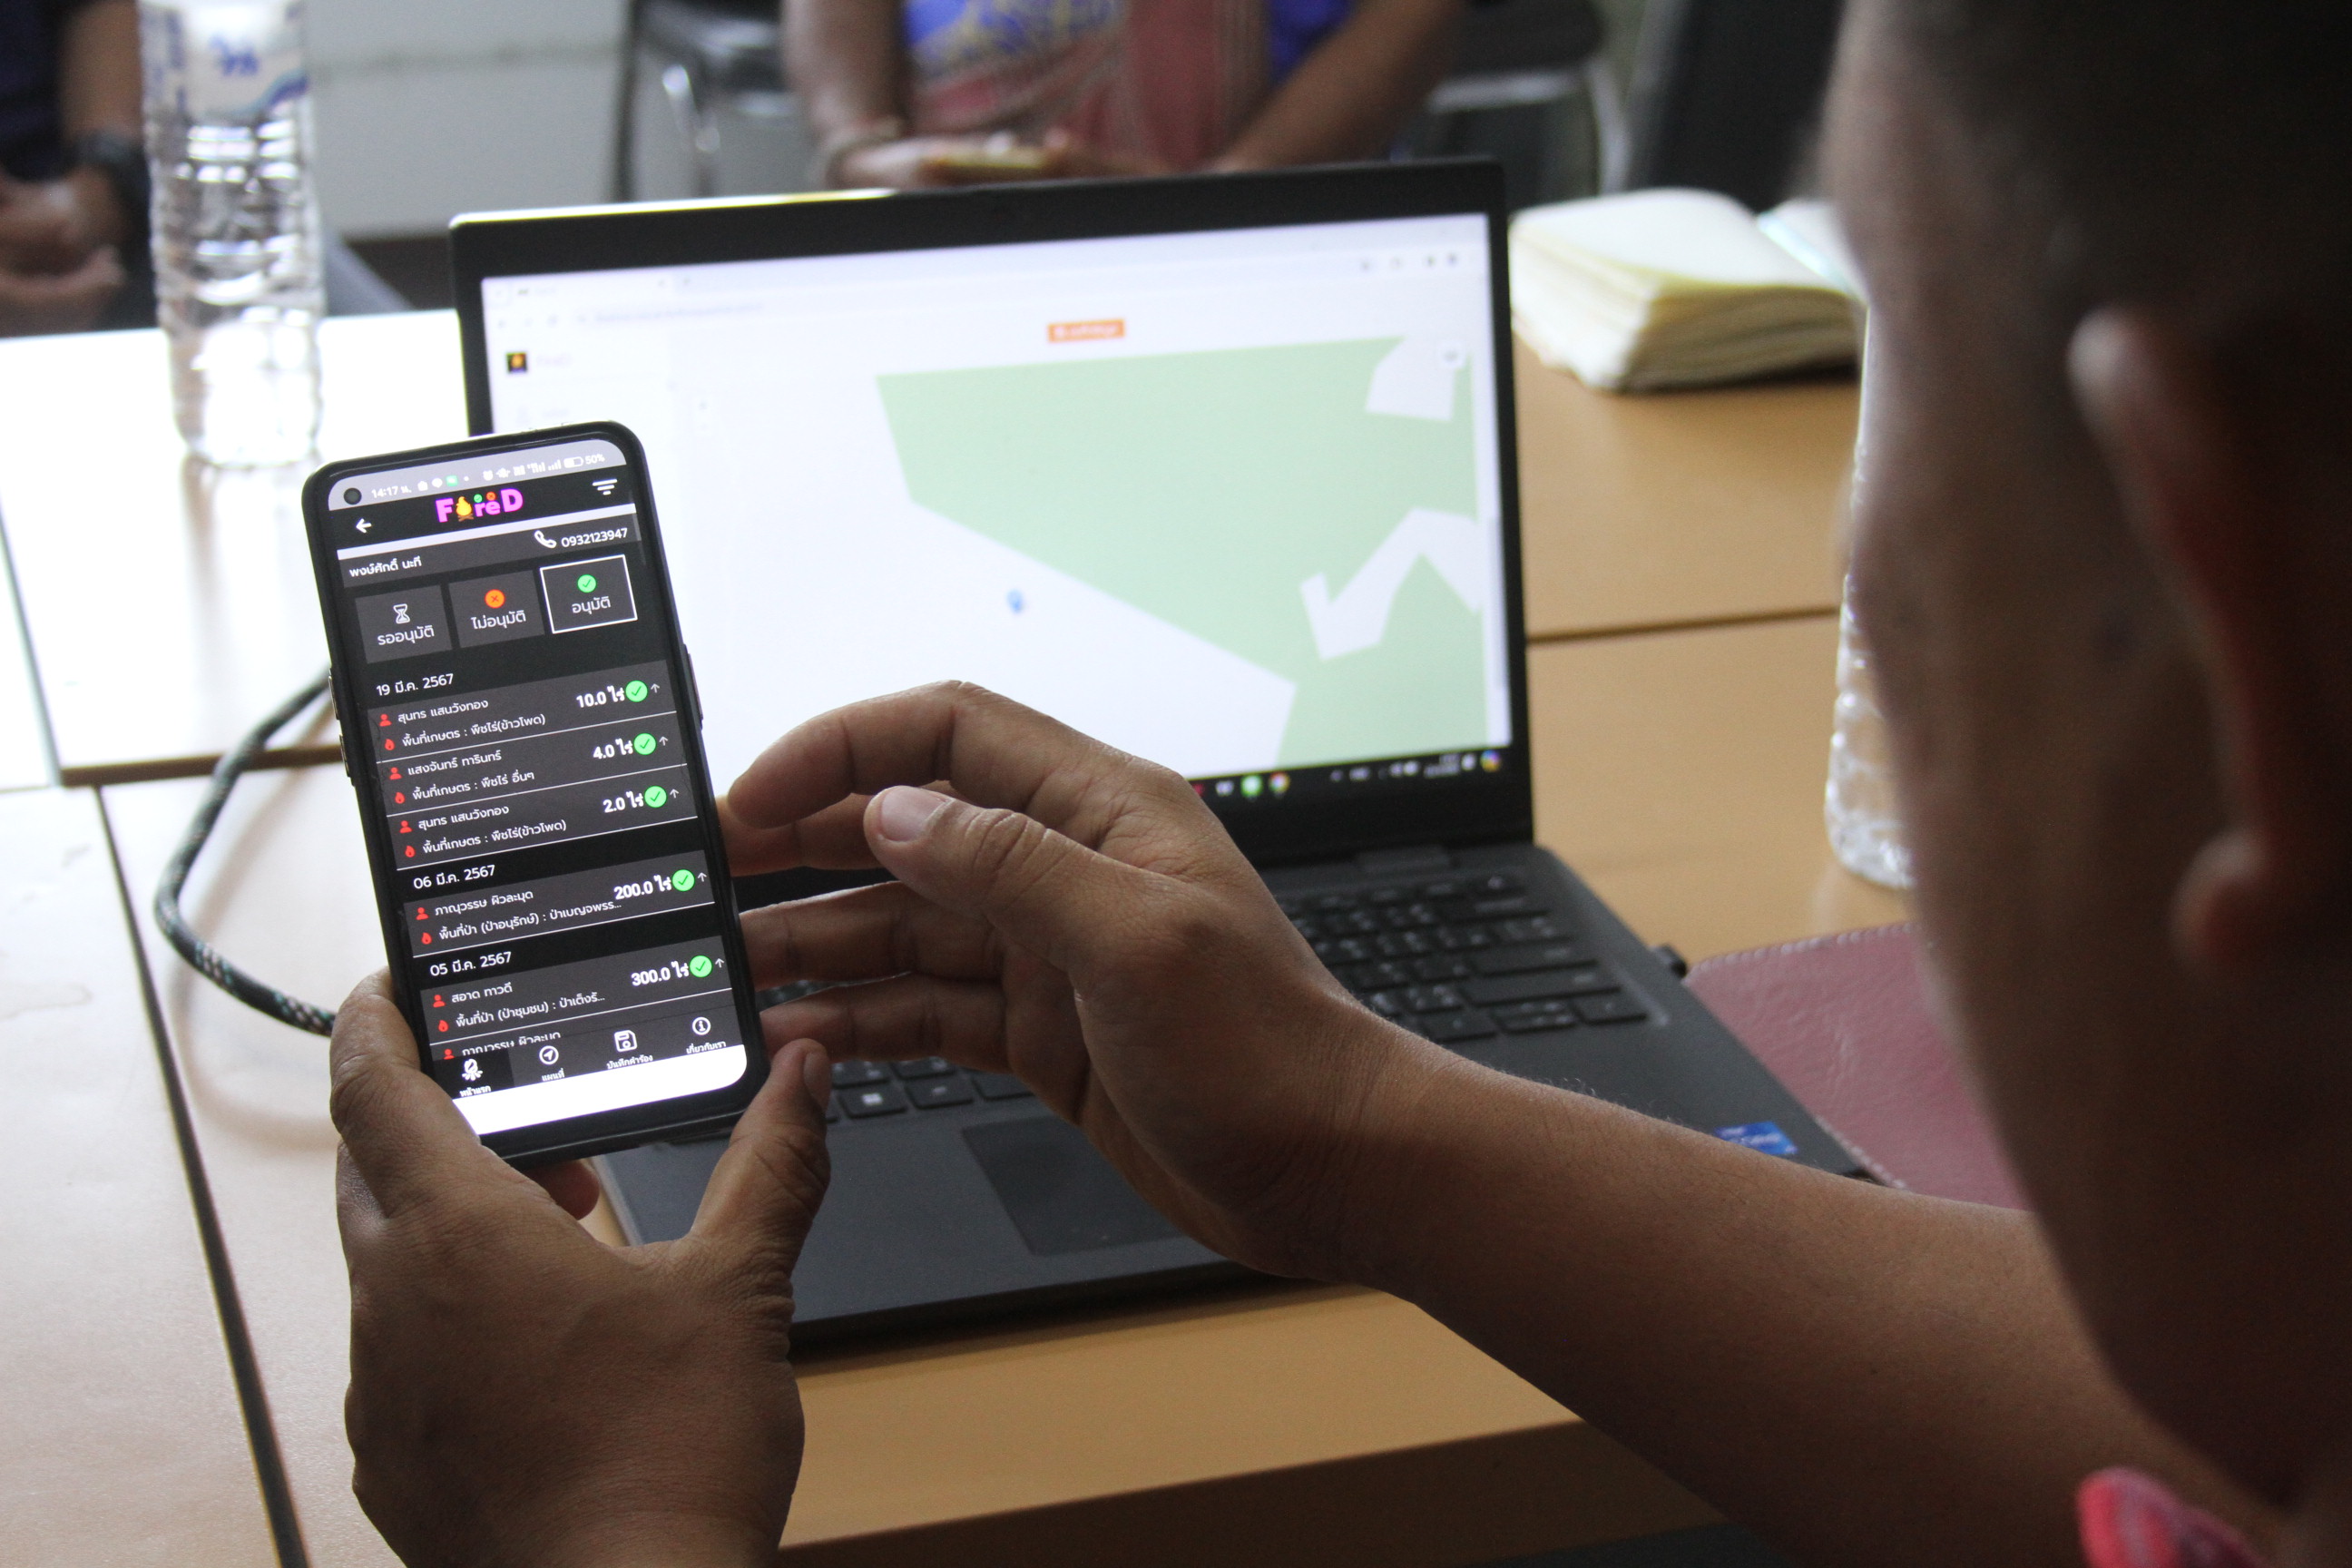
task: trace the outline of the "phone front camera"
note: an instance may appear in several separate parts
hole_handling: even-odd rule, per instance
[[[342,493],[342,500],[348,505],[358,505],[362,499],[362,492],[355,487],[347,487]]]

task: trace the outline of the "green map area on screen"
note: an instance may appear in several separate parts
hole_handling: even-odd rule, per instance
[[[1484,745],[1487,733],[1484,649],[1492,545],[1477,524],[1475,445],[1466,369],[1459,350],[1441,363],[1422,344],[1385,339],[882,375],[878,385],[911,499],[938,514],[1062,572],[1294,683],[1296,694],[1275,766],[1291,766]]]

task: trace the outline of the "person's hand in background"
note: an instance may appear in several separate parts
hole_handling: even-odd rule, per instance
[[[79,267],[63,273],[19,273],[0,267],[0,336],[82,331],[95,324],[123,283],[126,276],[111,247],[92,252]]]
[[[0,269],[20,273],[57,274],[77,269],[96,251],[124,237],[130,230],[109,183],[94,171],[79,170],[58,179],[35,182],[18,181],[0,174]]]
[[[125,211],[113,184],[100,169],[83,164],[52,179],[19,180],[0,174],[0,336],[81,330],[96,323],[126,280],[127,269],[118,247],[133,242],[144,215]],[[74,149],[89,133],[108,132],[136,141],[142,124],[138,9],[131,0],[91,0],[58,10],[56,128],[62,148]]]
[[[81,330],[97,321],[126,275],[112,243],[122,232],[110,188],[97,175],[80,173],[62,179],[36,183],[0,178],[0,335]]]
[[[1052,1109],[1077,1125],[1141,1194],[1206,1244],[1267,1271],[1348,1278],[1348,1232],[1358,1169],[1412,1120],[1412,1102],[1455,1059],[1359,1006],[1307,949],[1223,828],[1185,780],[978,688],[947,684],[857,704],[804,724],[772,746],[734,785],[721,806],[737,875],[797,865],[886,867],[900,881],[747,913],[743,924],[757,983],[864,980],[770,1010],[769,1038],[817,1037],[837,1058],[944,1057],[970,1068],[1016,1073]]]
[[[797,1477],[803,1430],[790,1363],[791,1273],[827,1181],[822,1102],[828,1087],[823,1053],[811,1042],[786,1043],[715,1171],[691,1233],[675,1243],[616,1250],[600,1244],[573,1219],[595,1201],[594,1179],[577,1164],[524,1175],[483,1147],[444,1090],[419,1068],[414,1039],[380,973],[354,991],[336,1019],[331,1111],[342,1137],[338,1204],[352,1295],[352,1381],[346,1411],[359,1501],[387,1541],[410,1566],[528,1563],[539,1568],[771,1563]]]
[[[918,189],[1062,179],[1160,174],[1171,172],[1164,165],[1100,152],[1056,130],[1039,142],[1027,142],[1003,132],[984,135],[910,137],[854,148],[838,158],[831,174],[835,186]]]

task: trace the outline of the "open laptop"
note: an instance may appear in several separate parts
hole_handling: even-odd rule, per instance
[[[662,504],[682,629],[694,653],[714,779],[729,780],[786,728],[844,702],[948,676],[975,680],[1192,778],[1321,955],[1370,1007],[1467,1056],[1835,1172],[1852,1160],[1533,834],[1502,185],[1493,164],[1446,163],[818,200],[793,197],[464,217],[452,229],[471,423],[477,433],[617,418],[643,437]],[[1221,1278],[1241,1270],[1179,1234],[1015,1081],[931,1062],[835,1065],[832,1189],[795,1278],[803,1339]],[[636,1239],[683,1234],[720,1144],[656,1145],[606,1157],[608,1189]]]

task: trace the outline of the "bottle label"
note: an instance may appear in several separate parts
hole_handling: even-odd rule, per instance
[[[302,9],[299,0],[186,0],[176,5],[152,0],[143,9],[149,94],[177,100],[181,112],[192,121],[254,121],[300,97],[309,89],[302,48]]]

